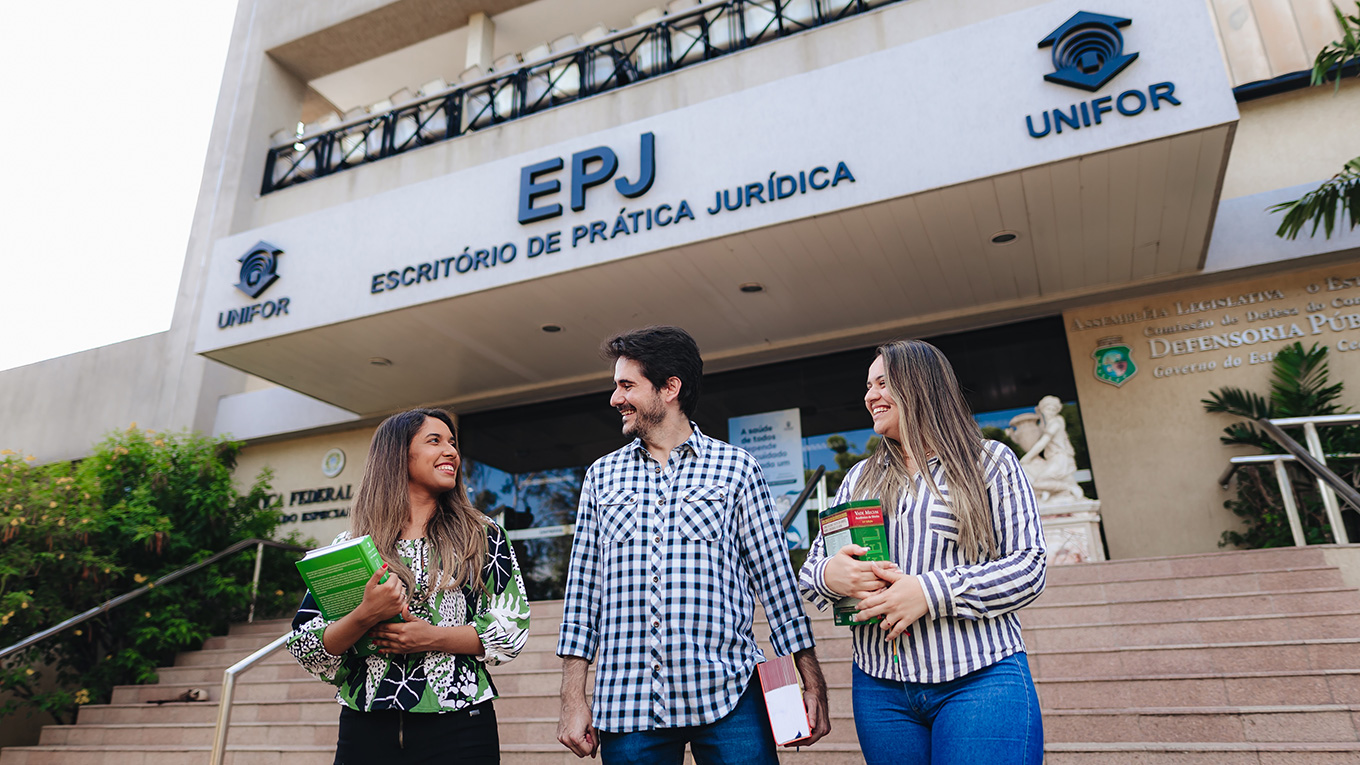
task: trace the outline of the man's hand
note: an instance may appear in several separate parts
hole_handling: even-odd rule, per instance
[[[830,723],[826,684],[814,649],[810,648],[794,653],[794,659],[803,682],[803,700],[807,709],[811,732],[808,737],[797,742],[796,746],[811,745],[825,736],[830,732]]]
[[[588,662],[583,658],[567,656],[563,658],[563,667],[561,691],[561,702],[557,737],[560,742],[579,757],[595,757],[599,747],[598,735],[591,722],[591,709],[585,698],[585,684]]]
[[[890,584],[887,588],[860,600],[858,613],[853,617],[857,621],[862,621],[881,615],[880,628],[887,631],[886,640],[895,640],[914,623],[930,612],[924,592],[917,577],[905,574],[895,568],[877,568],[877,575]]]
[[[875,573],[875,567],[886,564],[863,561],[858,558],[868,552],[868,548],[851,544],[843,547],[829,559],[824,570],[824,579],[827,586],[833,591],[843,596],[861,599],[886,587],[887,583]]]

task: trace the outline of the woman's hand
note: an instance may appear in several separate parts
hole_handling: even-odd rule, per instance
[[[382,623],[375,626],[367,634],[383,654],[405,654],[430,651],[439,648],[436,644],[440,637],[439,628],[413,615],[407,606],[403,605],[400,614],[404,621],[399,623]]]
[[[388,572],[385,563],[370,579],[365,585],[363,599],[356,611],[361,613],[360,619],[370,625],[385,621],[401,613],[406,607],[407,596],[400,578],[394,575],[388,577],[385,582],[380,582],[383,575]]]
[[[894,572],[897,568],[890,563],[878,563],[862,561],[857,557],[869,552],[868,548],[852,544],[843,547],[829,559],[824,570],[825,583],[831,590],[841,595],[861,599],[886,587],[887,583],[875,573],[875,566],[890,566]]]
[[[878,563],[875,573],[887,587],[860,599],[859,611],[853,619],[862,621],[878,616],[884,617],[879,626],[888,633],[885,639],[890,641],[897,638],[914,623],[930,612],[919,580],[914,576],[905,574],[890,564]]]
[[[475,628],[469,625],[446,627],[437,626],[412,614],[408,606],[403,606],[400,614],[404,622],[383,622],[371,628],[367,633],[382,654],[405,654],[435,651],[453,654],[480,656],[485,655],[485,649]]]

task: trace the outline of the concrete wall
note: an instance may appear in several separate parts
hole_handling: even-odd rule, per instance
[[[108,432],[136,422],[139,426],[158,430],[173,429],[182,425],[166,417],[159,407],[160,380],[167,374],[163,362],[167,333],[159,333],[0,372],[0,447],[36,457],[38,463],[75,459],[89,454],[90,447]]]
[[[1332,381],[1347,383],[1344,403],[1360,406],[1360,278],[1360,268],[1353,259],[1329,266],[1274,274],[1064,312],[1072,363],[1111,557],[1116,558],[1215,551],[1223,530],[1240,528],[1238,521],[1222,504],[1235,493],[1219,489],[1216,481],[1233,456],[1254,450],[1223,446],[1218,438],[1235,417],[1205,413],[1200,400],[1227,385],[1268,395],[1272,353],[1295,341],[1328,345]],[[1096,379],[1093,353],[1109,337],[1128,347],[1137,371],[1119,387]],[[1201,350],[1202,344],[1183,341],[1236,332],[1245,334],[1243,345],[1232,349]],[[1298,337],[1259,340],[1261,330]]]
[[[332,511],[348,511],[352,503],[352,495],[358,490],[374,429],[372,426],[320,435],[307,436],[276,442],[249,445],[239,457],[235,477],[238,485],[245,488],[265,467],[273,471],[272,490],[282,505],[278,510],[281,515],[296,515],[298,519],[280,526],[280,535],[294,531],[321,544],[329,544],[335,535],[349,527],[349,517],[324,517],[303,520],[306,513],[323,513],[327,516],[335,515]],[[322,471],[323,458],[331,448],[339,448],[345,453],[345,467],[336,477],[326,477]],[[329,488],[337,498],[327,501],[305,502],[317,496],[294,496],[295,492]]]
[[[1224,200],[1326,179],[1340,171],[1345,163],[1360,153],[1355,126],[1360,124],[1360,78],[1349,77],[1338,91],[1331,86],[1304,89],[1239,104],[1240,117],[1221,195]]]

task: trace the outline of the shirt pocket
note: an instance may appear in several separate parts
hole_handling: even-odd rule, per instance
[[[935,502],[929,513],[928,520],[928,527],[932,534],[942,539],[951,545],[957,545],[959,540],[960,532],[957,520],[949,510]]]
[[[597,503],[600,522],[600,537],[607,544],[626,543],[637,534],[637,514],[638,492],[629,490],[618,490],[602,495]]]
[[[717,541],[722,537],[727,518],[727,487],[722,485],[709,485],[686,489],[682,495],[676,526],[680,538],[698,541]]]

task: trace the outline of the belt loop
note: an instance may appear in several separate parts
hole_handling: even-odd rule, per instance
[[[405,714],[404,710],[398,710],[398,748],[404,750],[404,718]]]

